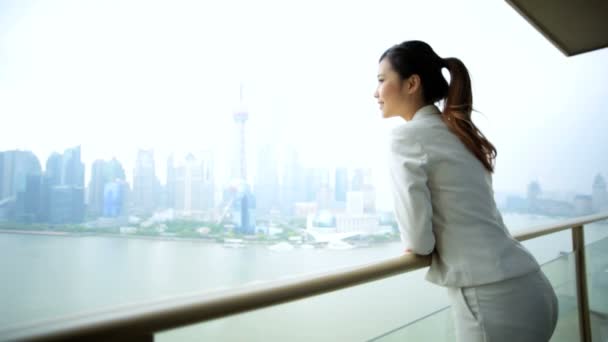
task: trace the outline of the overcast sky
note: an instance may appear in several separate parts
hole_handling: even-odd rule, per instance
[[[279,148],[294,144],[301,152],[307,166],[373,166],[381,207],[388,203],[386,173],[387,132],[398,120],[382,121],[374,97],[378,56],[387,48],[404,40],[419,39],[429,42],[441,57],[459,56],[469,68],[473,80],[474,106],[484,114],[474,114],[474,119],[498,149],[497,171],[494,180],[497,191],[524,192],[530,180],[539,180],[543,189],[589,193],[593,176],[599,172],[608,177],[608,112],[608,49],[567,58],[503,1],[371,1],[353,2],[318,0],[308,1],[63,1],[0,1],[0,150],[17,149],[33,150],[44,165],[50,152],[81,144],[88,177],[93,159],[117,157],[131,174],[137,148],[154,148],[161,178],[168,153],[215,149],[220,177],[224,171],[234,134],[232,113],[238,107],[239,85],[242,81],[250,118],[247,124],[251,173],[254,177],[256,148],[269,142]]]

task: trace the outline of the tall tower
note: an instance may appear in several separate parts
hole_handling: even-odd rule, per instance
[[[245,124],[248,118],[248,113],[245,104],[243,90],[243,86],[241,83],[240,88],[240,98],[239,105],[232,115],[236,125],[236,132],[234,160],[232,167],[232,179],[231,184],[226,190],[224,195],[225,211],[232,208],[232,219],[239,233],[246,234],[255,234],[255,213],[256,203],[247,180],[246,153]]]
[[[246,182],[247,178],[246,155],[245,124],[249,116],[244,102],[243,86],[241,83],[240,87],[239,106],[232,115],[236,125],[236,145],[235,162],[233,166],[232,176],[233,180],[242,180]]]

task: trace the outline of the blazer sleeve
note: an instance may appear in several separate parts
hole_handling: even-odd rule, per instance
[[[392,191],[395,215],[401,234],[401,240],[405,243],[406,247],[410,249],[416,254],[426,255],[432,253],[435,247],[435,238],[432,228],[432,207],[430,190],[427,184],[428,179],[427,166],[428,157],[419,143],[411,139],[401,138],[392,142],[390,167]]]

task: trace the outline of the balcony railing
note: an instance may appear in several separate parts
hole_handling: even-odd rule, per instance
[[[36,322],[0,331],[0,339],[31,341],[81,340],[92,341],[108,340],[115,341],[153,341],[155,333],[275,305],[326,293],[420,269],[430,265],[430,256],[403,255],[395,258],[360,266],[351,267],[312,276],[302,276],[280,281],[217,293],[186,296],[136,306],[118,307],[107,311],[76,315]],[[591,330],[585,252],[584,225],[608,219],[608,212],[563,221],[559,223],[537,227],[521,232],[515,236],[520,242],[571,229],[573,252],[575,263],[576,294],[578,306],[578,321],[581,341],[591,341]]]

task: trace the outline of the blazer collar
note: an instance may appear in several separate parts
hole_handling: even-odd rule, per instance
[[[422,107],[416,112],[411,120],[407,122],[400,124],[392,129],[393,136],[398,137],[403,136],[404,130],[408,129],[410,123],[416,121],[420,121],[425,120],[428,118],[433,119],[431,118],[436,118],[440,119],[441,112],[439,110],[435,105],[428,105]]]
[[[425,106],[424,106],[417,110],[413,117],[410,121],[415,121],[431,116],[440,114],[440,112],[438,108],[433,104]]]

